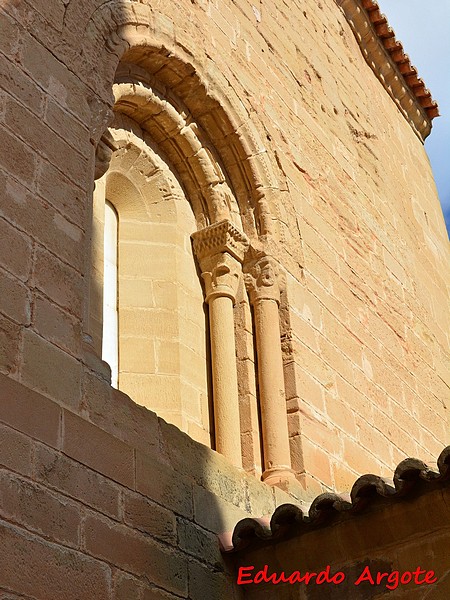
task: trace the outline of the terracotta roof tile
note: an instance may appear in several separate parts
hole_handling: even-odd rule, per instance
[[[395,38],[395,32],[389,25],[385,16],[381,13],[380,8],[376,0],[362,0],[362,6],[367,12],[370,20],[373,25],[378,36],[382,42],[384,47],[405,78],[406,83],[418,100],[420,105],[424,108],[427,115],[430,120],[439,115],[439,111],[437,103],[432,99],[430,91],[426,87],[422,79],[418,77],[416,68],[412,66],[408,55],[404,51],[402,43]]]
[[[437,462],[438,472],[432,469],[425,463],[415,458],[407,458],[398,465],[391,481],[372,474],[364,475],[357,479],[352,488],[349,496],[328,493],[320,494],[312,503],[309,510],[292,504],[284,504],[276,509],[270,520],[247,518],[238,522],[234,529],[232,537],[232,546],[226,549],[226,552],[236,552],[258,544],[275,542],[310,530],[317,527],[356,513],[380,500],[391,502],[411,495],[415,492],[422,492],[432,485],[442,485],[450,482],[450,445],[441,452]]]

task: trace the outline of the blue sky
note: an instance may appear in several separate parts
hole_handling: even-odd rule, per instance
[[[398,39],[402,42],[406,53],[410,56],[412,64],[416,66],[420,76],[432,93],[433,98],[438,102],[441,116],[433,120],[433,129],[425,144],[433,170],[448,230],[450,233],[450,0],[378,0],[381,11],[385,14]]]

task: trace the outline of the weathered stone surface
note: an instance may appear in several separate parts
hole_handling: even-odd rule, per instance
[[[105,564],[86,556],[79,552],[47,542],[33,535],[23,532],[16,527],[1,522],[0,529],[1,542],[0,549],[0,560],[2,576],[2,585],[16,590],[20,594],[30,594],[34,597],[51,600],[57,600],[62,594],[69,600],[86,600],[93,597],[103,600],[109,600],[110,576],[110,568]],[[18,564],[21,568],[18,572]]]
[[[45,486],[59,491],[91,507],[96,510],[113,518],[119,519],[119,501],[121,497],[120,488],[108,479],[94,471],[87,469],[81,464],[70,459],[61,453],[57,452],[39,443],[34,450],[34,467],[33,478]]]
[[[31,390],[27,387],[3,375],[0,375],[0,420],[8,425],[30,437],[42,441],[52,447],[59,447],[60,442],[61,416],[61,409],[54,402]]]
[[[135,479],[135,460],[133,448],[129,447],[125,443],[85,420],[68,411],[63,411],[63,438],[62,449],[65,454],[133,490]]]

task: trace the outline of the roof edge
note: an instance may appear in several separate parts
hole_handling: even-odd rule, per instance
[[[431,131],[433,118],[439,115],[439,109],[422,79],[418,77],[417,69],[411,64],[409,57],[404,51],[402,43],[396,39],[394,31],[389,25],[376,0],[335,0],[343,12],[356,38],[365,59],[413,129],[420,139],[424,141]]]
[[[301,534],[319,526],[325,526],[341,518],[351,517],[363,510],[374,506],[378,499],[390,503],[404,498],[411,499],[416,494],[420,495],[436,487],[450,486],[450,446],[446,446],[437,459],[437,472],[423,461],[409,457],[398,464],[391,481],[372,474],[367,474],[358,478],[353,485],[349,496],[329,492],[321,494],[315,498],[309,507],[284,504],[277,508],[270,519],[245,518],[237,523],[232,534],[231,543],[225,544],[222,539],[223,553],[234,553],[266,543],[272,544]]]

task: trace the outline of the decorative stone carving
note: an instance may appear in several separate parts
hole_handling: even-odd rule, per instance
[[[284,277],[280,270],[276,261],[270,256],[264,255],[249,263],[244,266],[244,279],[250,298],[251,303],[262,300],[274,300],[279,306],[280,300],[280,291],[284,283]]]
[[[115,150],[113,138],[108,130],[102,136],[96,147],[95,156],[95,172],[94,176],[95,180],[99,179],[107,172],[112,156],[114,150]]]
[[[90,108],[90,140],[93,146],[97,147],[102,136],[107,132],[107,128],[110,126],[114,119],[114,112],[110,104],[98,98],[96,94],[88,98],[87,101]]]
[[[194,250],[198,259],[201,263],[204,258],[209,257],[222,252],[227,252],[241,263],[242,263],[245,253],[249,246],[248,238],[242,233],[228,220],[223,220],[194,233],[192,237],[194,244]]]
[[[234,305],[241,272],[242,271],[240,263],[226,252],[203,259],[202,268],[202,276],[205,282],[206,296],[206,301],[208,304],[213,297],[224,296],[229,297]]]
[[[271,213],[268,202],[264,198],[260,198],[258,202],[257,218],[259,226],[260,233],[263,237],[273,233],[273,227],[272,222]]]
[[[192,235],[195,254],[199,261],[205,283],[207,304],[215,297],[224,296],[230,298],[234,304],[240,276],[242,271],[241,264],[249,244],[247,239],[229,220],[224,220],[197,232]]]

